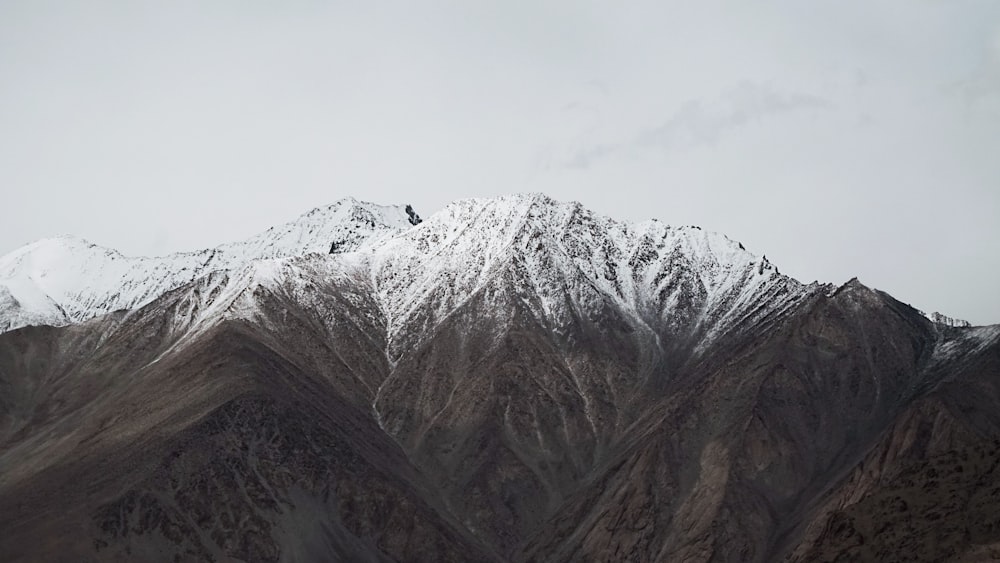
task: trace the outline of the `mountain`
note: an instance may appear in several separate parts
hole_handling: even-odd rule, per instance
[[[0,335],[0,550],[11,560],[478,561],[642,561],[987,560],[1000,553],[1000,501],[995,476],[1000,460],[1000,326],[970,327],[936,321],[855,279],[841,286],[799,283],[731,239],[693,227],[619,222],[537,194],[457,201],[422,222],[410,208],[385,208],[347,200],[242,243],[220,247],[196,274],[183,270],[191,254],[137,260],[66,239],[32,245],[0,259],[6,294],[1,317],[12,329]],[[63,327],[40,326],[50,314]]]
[[[65,236],[37,241],[0,258],[0,330],[43,324],[57,326],[84,321],[117,310],[135,309],[167,291],[191,282],[214,271],[240,269],[257,260],[305,255],[311,253],[352,252],[419,223],[421,218],[408,206],[380,206],[348,198],[325,208],[315,209],[292,222],[268,230],[245,241],[221,245],[217,248],[153,258],[126,257],[114,250],[101,247],[75,237]]]

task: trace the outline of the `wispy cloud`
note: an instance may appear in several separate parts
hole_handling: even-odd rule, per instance
[[[968,110],[984,110],[989,113],[1000,114],[1000,28],[997,28],[989,39],[984,51],[981,62],[972,74],[966,78],[950,85],[945,88],[945,92],[961,96]]]
[[[716,144],[726,133],[753,122],[796,111],[833,109],[833,103],[821,97],[802,93],[779,93],[768,87],[756,83],[743,82],[711,103],[700,100],[692,100],[684,103],[669,117],[657,126],[642,130],[624,142],[597,144],[578,151],[565,164],[573,168],[587,168],[597,161],[625,150],[642,149],[668,151],[689,149],[698,146]]]

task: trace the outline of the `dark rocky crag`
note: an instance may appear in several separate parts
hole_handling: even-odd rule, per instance
[[[488,265],[459,260],[395,313],[380,292],[392,285],[367,271],[344,269],[334,254],[292,259],[288,270],[266,283],[244,283],[234,274],[216,273],[164,294],[145,307],[62,328],[27,327],[0,335],[0,558],[6,561],[741,561],[988,561],[1000,554],[1000,348],[998,327],[948,326],[854,280],[840,287],[796,285],[756,261],[736,276],[765,276],[749,301],[738,290],[718,297],[695,275],[689,254],[639,246],[628,259],[634,280],[616,265],[592,274],[560,266],[563,256],[593,256],[604,243],[579,248],[547,231],[521,225],[508,236],[515,251]],[[654,285],[648,297],[625,300],[630,283]],[[566,226],[600,234],[582,214]],[[479,266],[487,273],[462,286],[462,275]]]

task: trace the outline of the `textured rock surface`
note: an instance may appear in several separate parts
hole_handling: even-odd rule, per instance
[[[854,280],[840,287],[799,284],[729,239],[692,228],[621,224],[537,195],[459,202],[421,223],[400,209],[407,226],[342,253],[321,253],[258,261],[196,277],[138,307],[61,328],[27,327],[0,334],[0,550],[5,560],[564,561],[987,560],[1000,547],[995,494],[1000,419],[1000,327],[950,327]]]

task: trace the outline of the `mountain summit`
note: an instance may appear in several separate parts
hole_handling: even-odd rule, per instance
[[[353,252],[419,223],[420,219],[410,206],[382,206],[347,198],[326,207],[316,208],[293,221],[270,229],[244,241],[225,244],[215,248],[160,257],[127,257],[114,250],[101,247],[75,237],[61,237],[37,241],[0,258],[0,330],[10,330],[21,326],[44,324],[58,326],[79,322],[114,311],[132,309],[146,304],[161,294],[214,272],[240,270],[255,261],[306,255],[312,253]]]
[[[967,560],[999,554],[1000,328],[936,321],[855,279],[841,286],[799,283],[731,239],[693,227],[620,222],[538,194],[457,201],[423,221],[410,206],[384,207],[346,199],[240,243],[159,258],[130,258],[70,237],[40,241],[0,258],[0,429],[0,550],[7,560],[482,561],[655,561]]]

